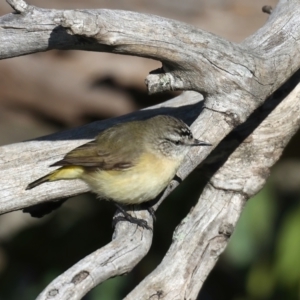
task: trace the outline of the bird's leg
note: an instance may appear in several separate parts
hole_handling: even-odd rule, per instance
[[[142,205],[142,208],[146,209],[152,217],[153,218],[153,222],[157,221],[156,220],[155,211],[151,205],[148,204],[150,203],[145,203],[147,204]]]
[[[136,218],[130,215],[122,206],[117,203],[114,202],[114,203],[118,209],[122,212],[123,216],[118,216],[114,218],[113,223],[113,227],[115,227],[116,223],[120,221],[128,221],[132,223],[136,224],[141,227],[149,230],[153,230],[152,229],[148,224],[147,221],[146,221],[142,219]]]

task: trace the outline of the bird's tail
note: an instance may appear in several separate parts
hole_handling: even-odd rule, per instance
[[[83,167],[77,166],[64,166],[44,176],[29,184],[26,188],[26,190],[29,190],[43,183],[48,182],[60,180],[64,180],[78,179],[84,172],[84,171]]]

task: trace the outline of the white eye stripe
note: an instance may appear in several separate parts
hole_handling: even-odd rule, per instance
[[[181,135],[186,136],[192,137],[192,135],[191,131],[187,128],[182,128],[181,131]]]

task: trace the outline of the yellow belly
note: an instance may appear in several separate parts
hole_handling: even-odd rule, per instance
[[[118,170],[105,171],[105,169],[83,174],[82,178],[99,197],[106,199],[115,201],[124,204],[139,204],[154,199],[167,185],[175,175],[179,166],[179,162],[169,159],[163,159],[152,154],[148,154],[142,156],[137,164],[133,167],[129,169],[120,171]]]

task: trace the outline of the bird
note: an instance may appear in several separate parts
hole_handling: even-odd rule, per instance
[[[132,217],[124,210],[123,206],[145,203],[156,198],[166,187],[174,177],[190,148],[196,146],[211,146],[210,143],[194,138],[189,126],[180,119],[167,115],[158,115],[144,120],[137,120],[117,124],[101,132],[94,140],[76,148],[67,153],[62,160],[56,162],[50,167],[61,167],[34,181],[27,186],[26,191],[34,188],[43,183],[64,180],[80,179],[87,183],[92,192],[96,193],[99,198],[114,202],[124,215],[127,220],[147,228],[147,224],[142,220]]]

